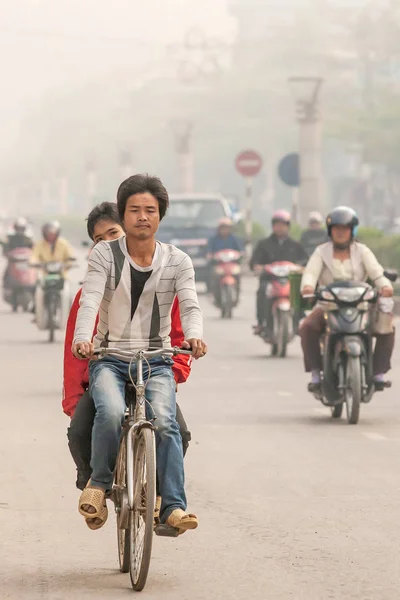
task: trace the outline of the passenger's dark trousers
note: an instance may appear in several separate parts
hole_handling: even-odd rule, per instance
[[[320,349],[320,339],[325,327],[324,311],[320,308],[316,308],[306,317],[301,326],[299,333],[301,340],[306,373],[315,370],[322,371],[322,363]],[[395,332],[388,334],[382,334],[376,335],[376,341],[373,358],[373,368],[374,374],[380,374],[388,372],[391,367],[391,358],[394,346],[395,338]]]
[[[69,448],[77,469],[77,478],[76,485],[78,489],[83,490],[91,476],[91,469],[90,465],[91,457],[91,444],[92,430],[95,413],[95,409],[93,401],[87,390],[79,401],[72,418],[67,433]],[[176,418],[179,426],[182,439],[183,453],[185,457],[191,439],[191,435],[189,431],[179,406],[177,404],[176,413]]]

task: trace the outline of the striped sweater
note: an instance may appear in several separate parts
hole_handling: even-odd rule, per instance
[[[156,249],[151,266],[143,267],[136,265],[128,254],[125,237],[109,242],[100,242],[92,250],[89,257],[87,273],[84,280],[75,330],[74,343],[90,341],[98,312],[99,318],[97,333],[94,339],[95,348],[110,346],[125,350],[168,347],[170,343],[169,335],[171,328],[171,309],[175,296],[178,296],[181,319],[185,339],[202,338],[203,332],[203,319],[196,292],[193,266],[190,257],[174,246],[157,242]]]

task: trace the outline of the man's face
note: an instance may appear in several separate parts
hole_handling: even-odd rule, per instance
[[[313,230],[317,230],[322,229],[322,224],[316,221],[310,221],[309,224],[309,229]]]
[[[120,238],[124,233],[122,226],[120,224],[108,219],[104,219],[97,222],[94,228],[93,236],[93,240],[95,244],[101,241],[111,241]]]
[[[145,240],[154,237],[159,225],[160,219],[158,200],[148,192],[131,195],[128,199],[125,210],[124,219],[124,227],[128,236],[141,240]]]
[[[331,237],[334,244],[343,245],[349,243],[351,239],[351,228],[347,226],[341,225],[334,225],[331,229]]]
[[[46,241],[50,244],[55,244],[56,241],[58,236],[57,232],[50,231],[48,232],[47,232],[45,237]]]
[[[277,221],[273,223],[272,229],[274,234],[280,239],[288,237],[289,231],[289,225],[282,221]]]
[[[222,238],[227,238],[231,233],[231,227],[228,225],[223,225],[219,227],[219,233]]]

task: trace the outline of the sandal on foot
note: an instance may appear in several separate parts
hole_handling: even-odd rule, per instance
[[[106,504],[104,500],[104,504],[101,510],[96,517],[93,518],[93,516],[89,519],[90,518],[85,518],[86,525],[87,525],[89,529],[93,530],[97,530],[104,526],[107,520],[108,516],[108,510]]]
[[[83,491],[80,497],[78,509],[81,515],[88,519],[91,519],[99,517],[100,519],[100,514],[103,513],[104,506],[105,502],[105,490],[98,488],[90,487],[90,481],[87,487]],[[93,512],[89,512],[83,509],[84,505],[88,505],[94,508],[96,510]]]
[[[185,513],[182,509],[176,509],[171,513],[166,522],[166,524],[174,528],[179,530],[180,533],[183,533],[188,530],[192,530],[198,528],[198,520],[195,514],[189,514]]]

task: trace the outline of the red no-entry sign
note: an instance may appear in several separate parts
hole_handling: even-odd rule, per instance
[[[247,177],[253,177],[257,175],[261,169],[263,164],[262,158],[260,154],[253,150],[247,150],[242,152],[236,157],[235,161],[235,165],[236,169],[242,176]]]

